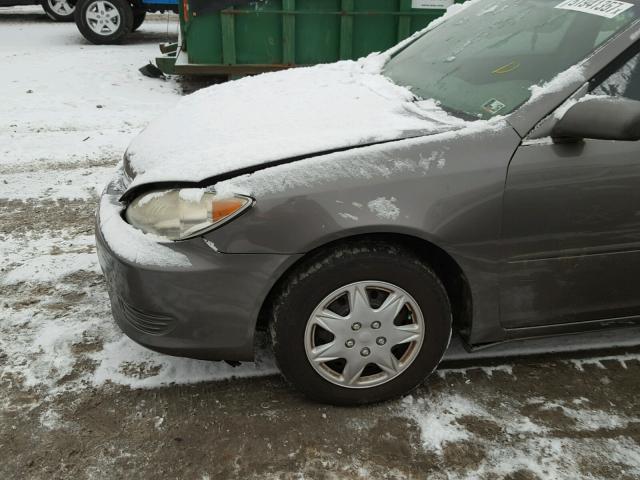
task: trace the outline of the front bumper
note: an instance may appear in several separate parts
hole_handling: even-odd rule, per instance
[[[99,260],[106,279],[114,318],[122,331],[135,341],[151,349],[173,355],[215,360],[252,360],[254,355],[254,334],[259,313],[266,297],[277,280],[300,255],[258,254],[226,254],[218,252],[200,237],[186,241],[153,245],[148,238],[129,225],[118,215],[113,215],[112,209],[117,206],[120,193],[110,186],[103,195],[96,219],[96,241]],[[101,217],[110,216],[107,223]],[[163,264],[163,254],[168,261]],[[183,259],[176,263],[175,258]]]

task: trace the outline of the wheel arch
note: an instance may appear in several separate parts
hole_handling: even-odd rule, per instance
[[[280,275],[269,291],[260,309],[256,325],[256,331],[268,329],[274,300],[285,284],[292,273],[303,263],[313,256],[324,250],[340,247],[340,245],[357,243],[367,241],[377,241],[405,248],[413,253],[418,258],[430,266],[443,284],[451,304],[453,319],[453,329],[463,333],[470,331],[473,311],[473,301],[469,282],[466,275],[456,260],[444,249],[432,242],[412,235],[401,233],[381,233],[362,233],[330,241],[315,247],[293,263]]]

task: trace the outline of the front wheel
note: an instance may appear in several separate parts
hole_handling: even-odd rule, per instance
[[[43,0],[42,6],[47,16],[56,21],[65,22],[74,21],[75,3],[70,0]]]
[[[451,310],[445,289],[432,270],[409,251],[381,243],[346,245],[317,255],[296,269],[274,302],[271,329],[276,360],[285,378],[310,398],[337,405],[353,405],[377,402],[407,393],[421,383],[436,367],[444,354],[451,335]]]
[[[78,28],[86,39],[95,44],[114,44],[119,43],[132,31],[134,19],[131,5],[125,0],[80,0],[76,6],[75,21]]]

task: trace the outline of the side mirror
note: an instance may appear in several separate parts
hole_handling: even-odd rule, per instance
[[[630,141],[640,140],[640,102],[624,98],[606,97],[588,97],[570,107],[552,129],[551,136],[555,141],[562,142],[591,139]]]

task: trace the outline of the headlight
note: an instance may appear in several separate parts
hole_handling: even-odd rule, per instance
[[[137,229],[172,240],[181,240],[199,235],[233,218],[251,206],[253,202],[251,198],[240,195],[227,195],[221,196],[203,189],[174,189],[148,192],[135,199],[126,210],[126,220]]]

